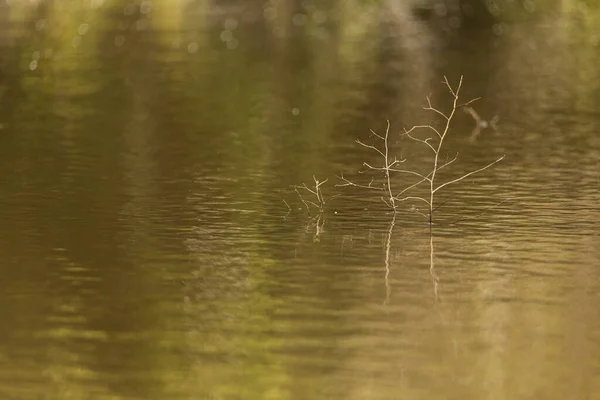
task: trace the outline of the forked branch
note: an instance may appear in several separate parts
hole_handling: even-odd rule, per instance
[[[452,108],[448,114],[433,106],[430,96],[426,97],[427,105],[422,108],[425,110],[430,111],[442,118],[442,129],[435,128],[431,123],[427,125],[416,125],[409,129],[404,129],[404,135],[412,140],[427,146],[433,153],[432,165],[430,172],[426,175],[407,169],[400,170],[392,169],[392,171],[412,174],[420,177],[421,180],[409,186],[401,192],[395,199],[396,201],[417,200],[425,202],[429,208],[429,220],[430,226],[433,222],[433,213],[439,207],[435,207],[434,199],[434,194],[439,190],[447,186],[461,181],[470,176],[487,169],[502,160],[504,156],[483,167],[465,174],[460,177],[444,183],[436,185],[437,172],[457,160],[458,154],[451,160],[440,165],[439,160],[441,154],[444,141],[449,132],[451,123],[458,107],[468,106],[478,99],[471,100],[463,104],[458,103],[461,88],[462,88],[463,77],[461,76],[456,88],[453,88],[445,75],[443,83],[451,94],[452,100]],[[412,196],[400,197],[409,190],[418,186],[425,182],[429,182],[429,200],[422,197]],[[417,130],[428,130],[434,132],[438,138],[435,142],[432,137],[422,138],[415,135]]]
[[[314,185],[315,183],[314,189],[309,188],[305,183],[299,186],[293,186],[296,192],[307,209],[307,211],[310,215],[310,209],[309,205],[316,207],[319,211],[320,214],[324,211],[324,207],[326,202],[321,189],[321,186],[329,180],[327,178],[323,181],[319,181],[313,174]],[[300,190],[304,190],[314,196],[316,202],[308,200],[305,200],[300,191]]]
[[[471,176],[484,171],[503,160],[504,156],[498,158],[494,161],[482,167],[445,182],[438,182],[438,172],[452,164],[458,159],[458,153],[451,159],[444,154],[443,147],[450,130],[451,124],[458,108],[462,107],[472,111],[471,115],[476,115],[469,105],[478,99],[473,99],[464,103],[458,103],[463,81],[462,75],[456,86],[452,86],[445,75],[442,83],[447,89],[450,94],[451,104],[449,111],[443,111],[434,105],[430,96],[426,96],[426,104],[423,109],[432,113],[437,120],[424,125],[415,125],[408,129],[404,129],[401,136],[427,147],[430,157],[426,171],[402,167],[398,164],[406,163],[406,159],[394,157],[390,153],[390,122],[387,121],[385,133],[381,134],[371,130],[372,143],[367,143],[357,138],[356,143],[365,148],[375,153],[379,161],[375,163],[363,162],[365,169],[359,173],[374,173],[369,183],[359,183],[345,177],[343,173],[338,177],[342,183],[335,185],[340,187],[351,186],[364,189],[382,191],[382,201],[396,213],[399,203],[410,201],[420,202],[427,205],[427,213],[419,211],[415,206],[411,207],[414,211],[428,218],[430,227],[433,223],[433,215],[444,203],[436,204],[435,194],[440,190],[448,186],[462,181]],[[321,213],[326,203],[320,188],[326,181],[321,182],[313,177],[315,183],[314,188],[310,188],[304,184],[294,188],[309,212],[311,206],[318,208]],[[392,172],[414,178],[401,190],[394,191],[391,176]],[[411,191],[421,187],[427,187],[427,194],[413,194]],[[312,200],[307,200],[302,196],[301,191],[306,192],[311,195]]]
[[[504,159],[504,155],[499,158],[486,166],[476,170],[468,173],[458,178],[445,183],[440,185],[434,189],[434,193],[446,186],[460,181],[468,177],[484,170],[490,167]]]
[[[342,173],[338,178],[344,182],[335,186],[351,186],[369,189],[386,191],[386,196],[382,196],[382,201],[396,213],[396,202],[391,183],[390,173],[395,165],[405,162],[405,159],[392,158],[390,155],[389,143],[390,123],[388,119],[386,126],[385,134],[381,135],[372,130],[371,133],[377,141],[382,142],[379,146],[367,144],[357,139],[355,142],[364,147],[374,151],[382,158],[382,166],[375,166],[365,162],[362,164],[368,169],[362,172],[370,171],[383,172],[384,176],[383,182],[381,186],[373,186],[374,179],[367,185],[356,183],[345,178]]]

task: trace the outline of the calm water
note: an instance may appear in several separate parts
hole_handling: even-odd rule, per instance
[[[427,20],[406,5],[359,2],[161,1],[21,2],[4,0],[0,10],[0,398],[9,400],[58,399],[600,399],[600,34],[600,11],[578,3],[499,2],[501,23],[470,24],[439,5]],[[392,150],[418,170],[425,171],[423,153],[396,134],[404,128],[434,120],[421,109],[426,95],[447,111],[449,96],[441,81],[446,74],[453,83],[464,74],[463,99],[482,97],[472,106],[484,120],[498,122],[477,132],[475,119],[459,111],[445,148],[450,158],[460,152],[458,161],[443,171],[441,180],[450,180],[505,155],[503,162],[440,192],[434,230],[405,203],[394,220],[374,191],[335,187],[339,173],[357,180],[363,162],[377,163],[373,153],[353,142],[358,138],[369,143],[369,128],[382,133],[388,118],[392,125]],[[308,215],[291,185],[311,184],[313,175],[328,182],[321,187],[328,200],[323,216]],[[409,178],[399,175],[393,184],[405,187]]]

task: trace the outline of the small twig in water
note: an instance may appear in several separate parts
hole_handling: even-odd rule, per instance
[[[433,225],[433,214],[441,205],[436,207],[434,203],[435,198],[434,196],[437,191],[451,184],[459,182],[472,175],[485,170],[502,160],[503,156],[485,166],[474,171],[469,172],[457,178],[441,184],[436,184],[437,172],[443,168],[453,163],[458,158],[458,154],[451,160],[440,165],[440,157],[445,139],[449,132],[451,123],[458,107],[471,108],[467,106],[478,99],[471,100],[463,104],[458,103],[459,96],[463,80],[462,75],[457,86],[453,88],[445,76],[443,82],[449,91],[453,98],[451,112],[447,114],[433,106],[429,96],[426,97],[427,105],[422,109],[434,112],[434,113],[442,117],[442,123],[443,129],[437,129],[430,124],[426,125],[416,125],[409,129],[404,129],[404,135],[414,141],[427,146],[433,153],[433,160],[431,171],[425,175],[409,169],[390,169],[393,171],[417,176],[421,179],[417,182],[409,186],[398,194],[395,198],[396,201],[418,200],[427,204],[429,209],[429,224]],[[424,182],[428,182],[429,190],[429,194],[428,198],[416,196],[409,196],[401,197],[410,189],[417,187]],[[423,131],[423,130],[435,133],[435,137],[428,137],[424,139],[415,135],[417,131]]]
[[[290,213],[292,209],[286,201],[285,199],[282,199],[283,203],[287,206],[288,210],[286,214],[283,218],[285,219]]]
[[[323,213],[325,204],[326,202],[321,189],[321,186],[329,180],[325,179],[324,181],[320,181],[313,175],[314,184],[315,182],[314,190],[310,188],[304,183],[300,186],[293,186],[296,192],[307,209],[307,211],[310,215],[310,209],[309,204],[319,209],[319,213]],[[316,203],[312,201],[305,200],[302,195],[298,189],[306,190],[316,198]]]
[[[398,159],[394,157],[393,161],[390,155],[389,142],[390,123],[388,119],[385,132],[383,136],[371,130],[371,134],[379,141],[383,142],[382,149],[374,145],[367,144],[357,139],[355,142],[364,147],[374,151],[382,158],[382,166],[374,166],[367,163],[362,163],[367,169],[367,171],[383,172],[384,177],[382,186],[373,186],[374,179],[367,185],[358,184],[345,178],[342,173],[338,178],[344,183],[335,186],[352,186],[361,188],[385,191],[387,195],[381,197],[383,202],[396,213],[397,209],[396,200],[393,194],[390,172],[394,171],[393,167],[406,161],[405,159]]]

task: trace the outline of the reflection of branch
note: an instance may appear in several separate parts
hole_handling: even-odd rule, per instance
[[[434,233],[430,232],[430,275],[432,280],[434,295],[437,302],[438,298],[438,290],[439,278],[434,268],[434,253],[433,234]]]
[[[312,233],[313,242],[319,242],[321,234],[325,233],[324,226],[325,228],[326,219],[324,218],[324,214],[320,213],[313,217],[309,218],[304,226],[304,230],[307,235]]]
[[[313,237],[313,241],[315,242],[319,242],[320,240],[320,235],[324,230],[325,220],[326,219],[322,218],[322,213],[320,213],[317,217],[316,224],[316,228],[315,233]]]
[[[495,131],[497,131],[497,123],[499,118],[496,114],[489,122],[481,118],[479,114],[471,107],[465,105],[463,108],[464,112],[472,117],[476,124],[475,128],[473,130],[469,139],[472,142],[474,142],[480,134],[482,129],[486,129],[490,127]]]
[[[390,298],[391,292],[391,287],[389,282],[390,268],[390,256],[391,242],[393,230],[395,224],[396,214],[394,213],[388,229],[388,233],[386,242],[385,253],[385,280],[386,294],[384,302],[384,307],[388,304]]]

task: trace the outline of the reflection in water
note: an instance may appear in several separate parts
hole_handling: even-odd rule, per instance
[[[390,299],[391,292],[391,288],[389,280],[390,272],[390,253],[392,238],[393,231],[395,224],[396,217],[397,213],[394,211],[387,233],[387,237],[385,247],[385,281],[386,293],[384,302],[384,306],[387,305]]]
[[[462,108],[466,113],[472,117],[475,122],[475,127],[471,133],[469,140],[471,142],[475,142],[481,133],[482,130],[486,130],[489,128],[491,128],[493,132],[498,133],[498,122],[499,118],[498,114],[494,115],[490,121],[481,118],[474,108],[466,106]]]
[[[455,9],[440,4],[415,10],[409,2],[320,1],[178,1],[0,2],[0,399],[409,399],[438,398],[466,399],[593,398],[600,390],[599,250],[600,94],[597,6],[578,2],[502,2],[479,19],[491,2]],[[357,192],[327,193],[324,211],[307,223],[302,204],[285,189],[318,175],[320,183],[371,160],[352,143],[388,121],[397,129],[430,118],[422,114],[420,98],[430,92],[433,99],[447,95],[438,82],[445,74],[453,81],[465,75],[465,98],[483,97],[473,108],[482,130],[471,141],[474,115],[458,114],[447,147],[450,158],[460,149],[465,172],[486,164],[492,151],[508,155],[500,169],[440,195],[441,215],[460,225],[436,224],[433,236],[419,215],[399,213],[390,220],[378,196]],[[393,148],[404,156],[419,158],[391,131]],[[499,129],[482,127],[497,114]],[[481,24],[471,24],[463,12],[472,13]]]
[[[433,232],[430,232],[430,267],[429,269],[433,285],[433,290],[436,301],[438,298],[438,290],[439,278],[435,270],[434,265],[434,237]]]

